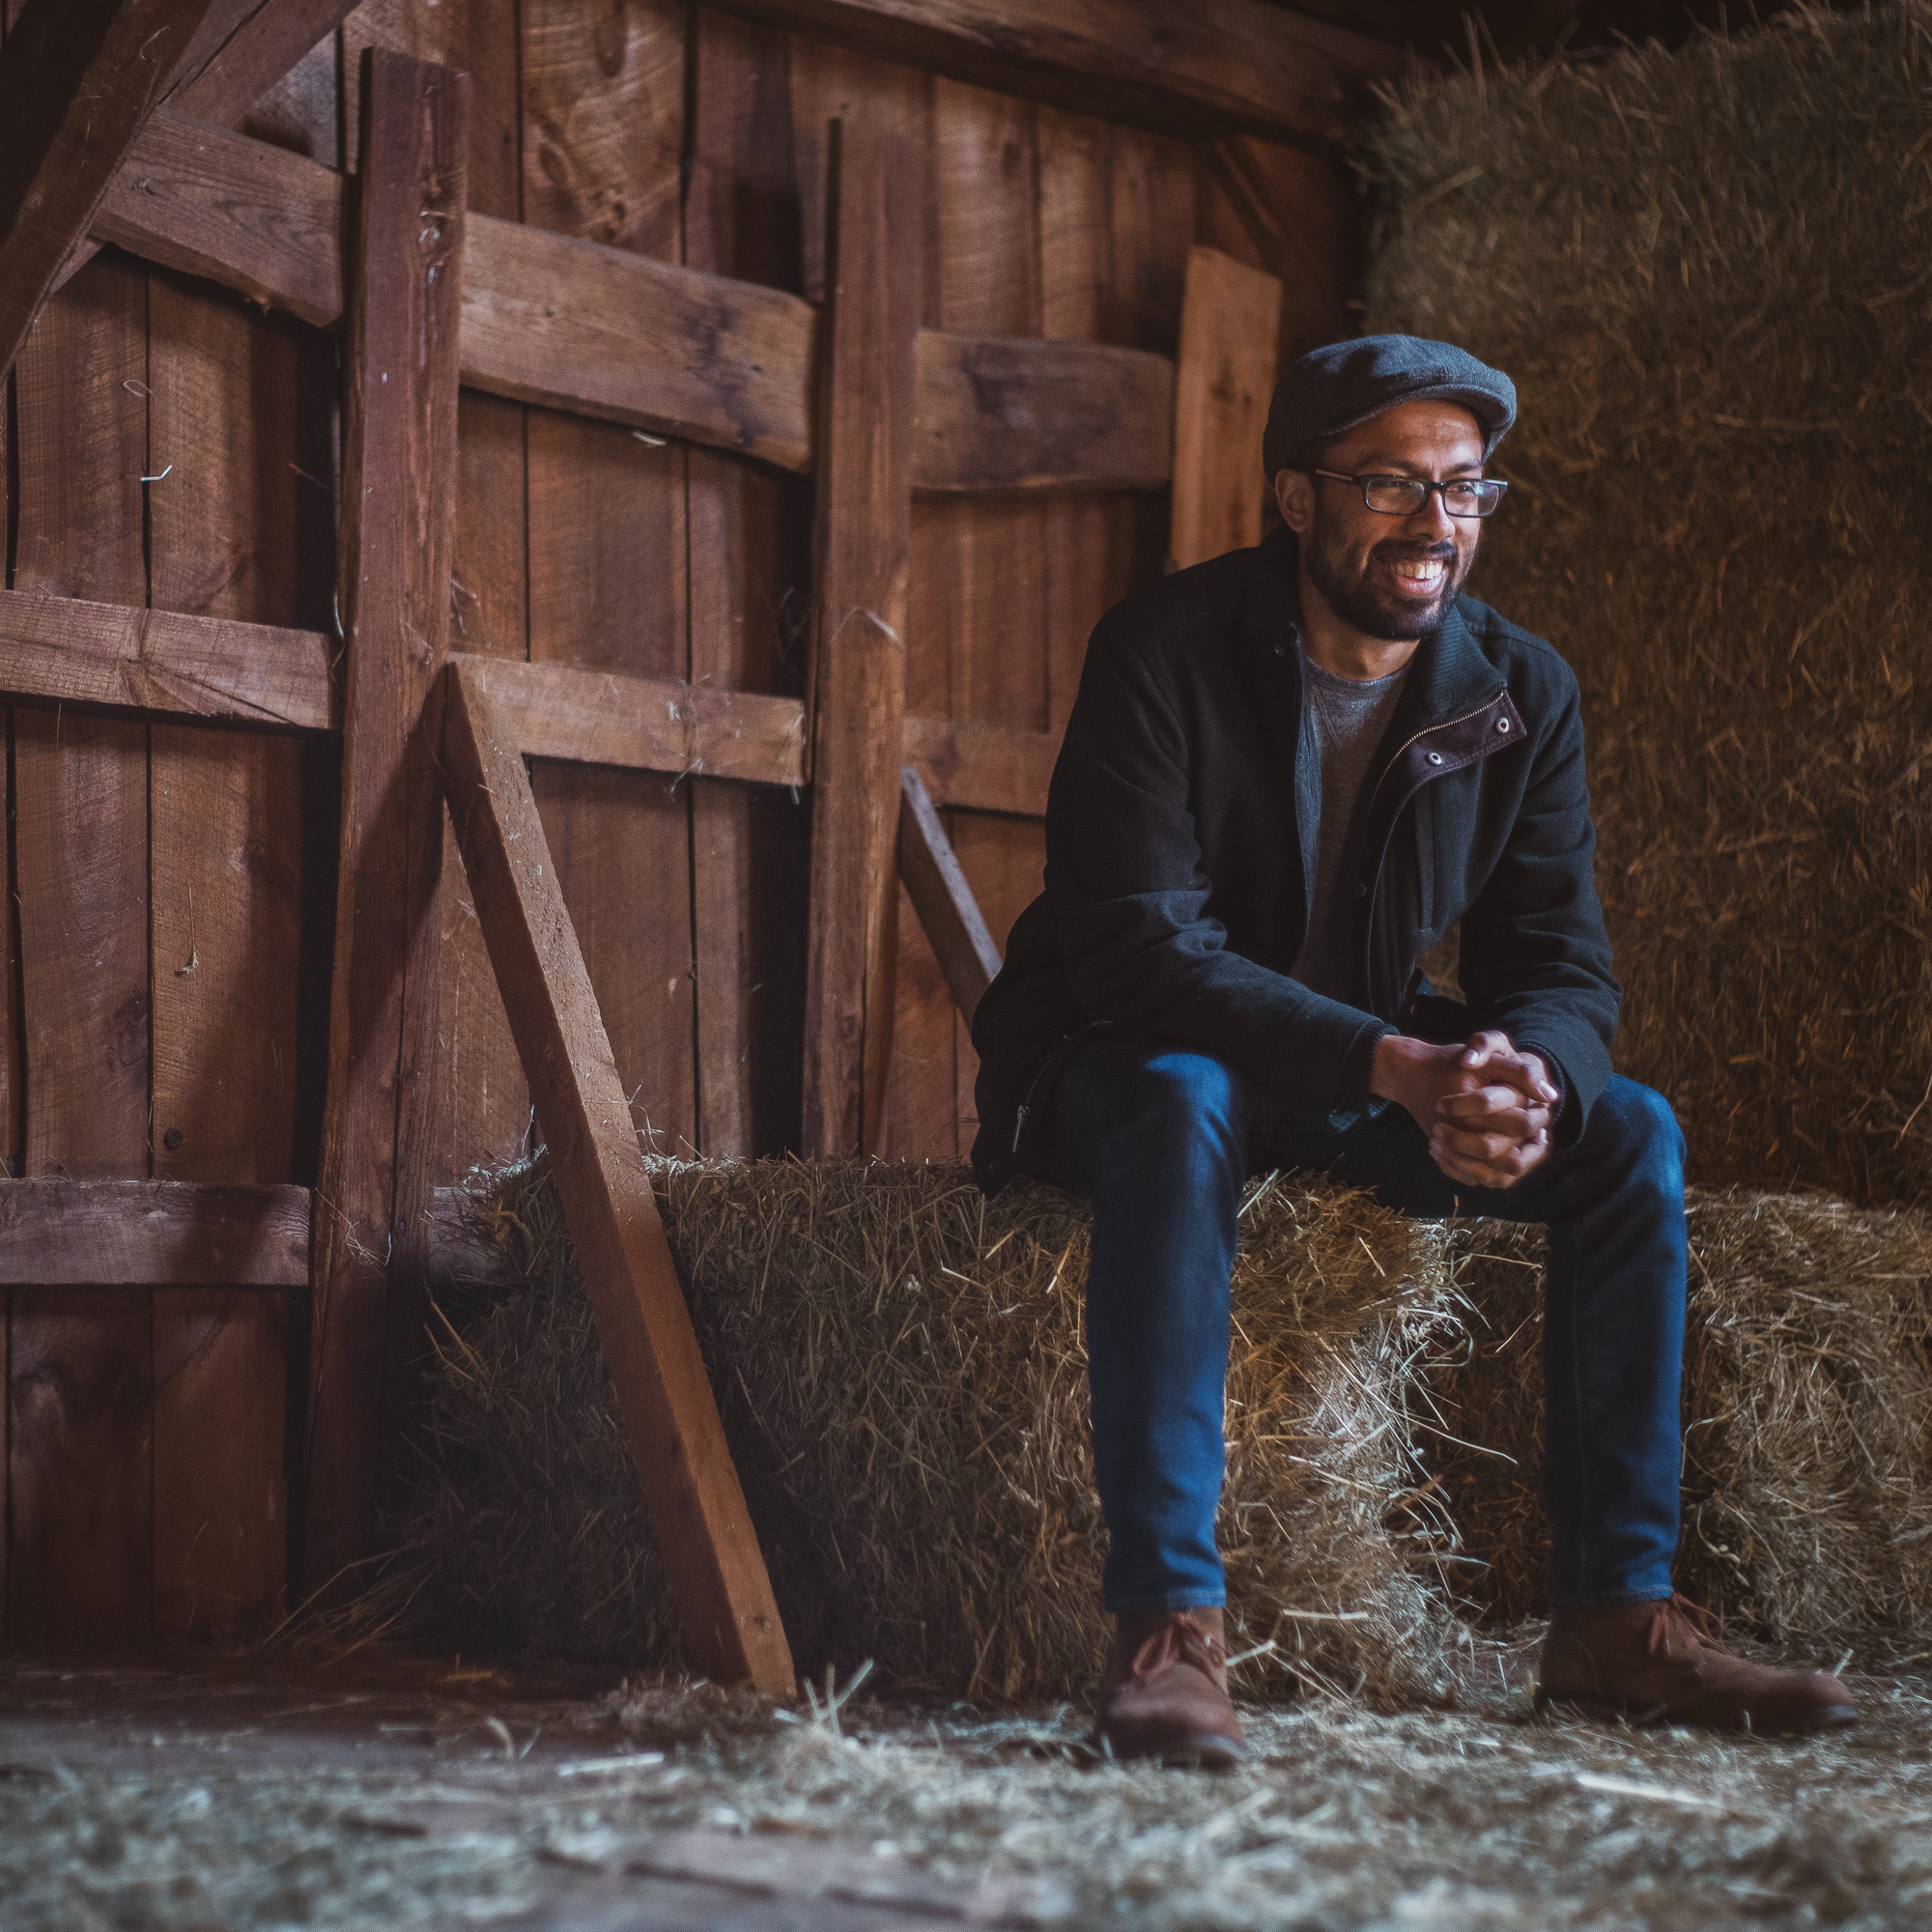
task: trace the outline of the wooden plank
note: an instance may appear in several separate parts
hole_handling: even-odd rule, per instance
[[[556,1183],[694,1669],[727,1682],[748,1679],[760,1690],[784,1695],[794,1687],[790,1656],[630,1119],[628,1105],[522,761],[496,724],[471,668],[457,665],[448,674],[443,749],[454,823],[548,1148]]]
[[[303,889],[302,747],[287,734],[220,732],[170,723],[152,731],[151,799],[154,1174],[165,1180],[273,1184],[291,1180],[297,1125]],[[207,288],[156,275],[150,293],[151,468],[167,478],[149,490],[150,576],[155,604],[218,620],[290,621],[303,610],[318,550],[332,564],[333,536],[317,492],[298,475],[304,405],[335,388],[332,356],[319,369],[311,332]],[[286,1297],[178,1292],[155,1297],[155,1631],[160,1641],[187,1641],[273,1621],[283,1605],[287,1555]]]
[[[738,451],[799,472],[811,468],[811,386],[817,317],[810,304],[781,291],[481,216],[471,220],[465,263],[462,380],[476,389]],[[1151,488],[1165,484],[1171,465],[1173,363],[1132,349],[931,330],[917,339],[914,486],[939,492]],[[158,264],[207,277],[323,327],[340,318],[342,177],[300,156],[161,110],[101,204],[92,232]]]
[[[460,655],[487,683],[494,702],[524,754],[672,774],[710,776],[776,785],[800,785],[806,781],[803,755],[805,706],[800,699],[730,691],[551,662],[517,664]]]
[[[552,851],[634,1116],[663,1151],[690,1149],[696,1135],[689,788],[639,773],[543,761],[531,777]],[[689,674],[689,549],[684,451],[610,426],[533,411],[529,428],[530,653],[532,660],[681,680]],[[678,185],[684,124],[686,12],[668,0],[629,5],[606,37],[576,0],[525,0],[526,209],[529,219],[613,241],[609,259],[644,274],[681,274]]]
[[[922,289],[900,238],[918,232],[914,160],[901,139],[876,137],[857,122],[844,124],[832,151],[834,235],[828,245],[827,330],[816,514],[812,867],[809,933],[803,1145],[810,1157],[853,1153],[879,1146],[892,1021],[892,959],[897,897],[893,855],[905,680],[904,636],[910,541],[913,351]]]
[[[0,76],[0,376],[12,367],[39,311],[70,255],[88,234],[90,219],[142,128],[182,69],[197,32],[215,0],[28,0],[12,28]]]
[[[26,1171],[33,1176],[132,1177],[149,1173],[150,1094],[148,737],[145,724],[23,709],[14,719],[14,839],[27,1080]],[[11,1640],[140,1641],[150,1634],[152,1568],[151,1304],[146,1290],[103,1290],[83,1311],[62,1306],[47,1289],[14,1290],[10,1357]],[[15,584],[28,590],[136,604],[146,602],[142,486],[147,445],[146,273],[128,263],[99,261],[47,305],[14,374],[18,501]]]
[[[1160,488],[1166,485],[1172,469],[1174,365],[1164,357],[1138,351],[1078,342],[966,335],[924,329],[917,336],[913,480],[919,490],[960,492]]]
[[[932,802],[915,766],[902,769],[897,862],[899,875],[941,967],[961,1018],[969,1028],[980,1002],[1002,961]]]
[[[1195,135],[1248,129],[1306,145],[1347,141],[1373,108],[1372,82],[1399,77],[1408,63],[1400,49],[1256,0],[735,0],[738,9],[755,17],[823,36],[867,53],[993,89]]]
[[[709,1156],[752,1156],[798,1145],[804,972],[796,936],[805,926],[810,806],[794,791],[757,791],[699,776],[691,787],[698,1146]],[[684,258],[688,267],[796,292],[803,272],[788,43],[784,34],[700,7],[693,17]],[[801,693],[806,665],[786,650],[783,613],[809,611],[811,503],[809,490],[796,480],[733,456],[694,447],[687,454],[692,683],[749,693]]]
[[[99,242],[116,243],[154,263],[211,279],[321,327],[332,326],[342,314],[342,176],[298,155],[165,108],[157,110],[94,212],[90,232]]]
[[[360,1553],[376,1489],[384,1412],[395,1422],[399,1392],[384,1382],[415,1344],[430,1187],[428,1102],[433,1091],[442,830],[426,708],[447,641],[456,475],[457,337],[467,182],[469,78],[380,50],[368,51],[363,71],[360,186],[349,326],[340,550],[341,615],[348,645],[340,864],[328,1079],[316,1213],[314,1319],[308,1419],[307,1587],[326,1591]]]
[[[0,692],[26,699],[128,708],[153,716],[223,719],[313,731],[332,728],[331,640],[319,633],[20,590],[0,592]]]
[[[1361,212],[1332,164],[1298,151],[1246,136],[1208,145],[1203,157],[1256,248],[1259,264],[1284,283],[1277,364],[1283,368],[1308,351],[1354,333],[1356,325],[1348,303],[1359,294],[1367,257],[1367,234]]]
[[[954,719],[992,723],[1019,732],[1039,732],[1046,726],[1049,595],[1045,504],[1038,500],[977,498],[950,503],[943,547],[934,551],[917,636],[922,650],[944,639],[948,714]],[[1039,242],[1037,109],[943,80],[935,85],[935,189],[941,244],[941,325],[950,328],[1029,337],[1042,333],[1044,270]],[[1038,891],[1038,827],[952,814],[947,829],[982,907],[1002,934],[1013,910]],[[975,1128],[977,1056],[941,972],[929,990],[930,1025],[952,1036],[952,1079],[899,1110],[902,1122],[924,1121],[924,1147],[915,1142],[903,1151],[967,1152]]]
[[[308,1285],[310,1190],[293,1185],[214,1184],[181,1181],[25,1179],[0,1187],[0,1284],[24,1287],[155,1287],[287,1289]]]
[[[1043,819],[1048,786],[1059,750],[1060,734],[970,721],[907,716],[904,724],[902,758],[918,769],[930,796],[943,808]]]
[[[321,41],[331,35],[351,11],[355,0],[255,0],[246,16],[225,40],[205,67],[178,90],[178,105],[188,115],[217,124],[233,124],[270,88],[286,74]]]
[[[1262,436],[1274,382],[1282,286],[1279,280],[1213,249],[1196,246],[1190,254],[1181,320],[1179,361],[1175,399],[1175,458],[1170,555],[1182,568],[1260,541],[1264,486],[1260,458]]]
[[[464,318],[464,380],[476,388],[755,455],[785,469],[803,470],[810,462],[811,381],[817,320],[811,307],[797,298],[602,245],[478,218],[469,241],[474,279],[467,284]]]

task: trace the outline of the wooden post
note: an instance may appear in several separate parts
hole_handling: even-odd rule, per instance
[[[447,640],[457,468],[458,324],[467,185],[469,77],[376,48],[364,53],[356,221],[351,260],[338,602],[347,643],[340,867],[327,1088],[315,1216],[314,1309],[307,1437],[306,1588],[324,1590],[361,1554],[384,1438],[402,1394],[395,1366],[414,1346],[430,1207],[430,1134],[440,927],[441,814],[430,705]]]
[[[908,764],[901,772],[902,800],[898,835],[898,872],[939,963],[959,1012],[969,1029],[977,1007],[1003,961],[917,768]]]
[[[1171,555],[1181,568],[1260,541],[1264,494],[1261,442],[1275,374],[1282,294],[1281,281],[1214,250],[1196,245],[1190,253],[1184,289],[1177,383]]]
[[[657,1209],[624,1092],[521,756],[499,724],[488,695],[488,667],[471,660],[447,668],[443,747],[452,819],[485,939],[531,1093],[693,1667],[728,1683],[748,1679],[760,1690],[782,1695],[794,1689],[790,1655]]]
[[[895,854],[904,703],[904,636],[910,540],[914,340],[921,312],[919,174],[908,144],[845,125],[833,134],[817,477],[812,845],[809,936],[803,1145],[811,1157],[856,1152],[877,1145],[892,1021],[892,954],[896,907]]]

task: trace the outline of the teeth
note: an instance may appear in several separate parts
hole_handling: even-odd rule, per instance
[[[1411,582],[1422,582],[1434,581],[1442,575],[1443,567],[1439,559],[1422,562],[1398,562],[1396,566],[1397,575]]]

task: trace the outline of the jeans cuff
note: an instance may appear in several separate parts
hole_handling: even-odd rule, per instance
[[[1204,1607],[1226,1608],[1226,1591],[1212,1592],[1202,1586],[1179,1588],[1157,1596],[1121,1600],[1103,1597],[1103,1608],[1116,1616],[1172,1612]]]
[[[1552,1598],[1551,1608],[1553,1614],[1598,1607],[1611,1607],[1669,1601],[1674,1593],[1667,1584],[1661,1592],[1653,1586],[1618,1592],[1598,1592],[1577,1597]]]

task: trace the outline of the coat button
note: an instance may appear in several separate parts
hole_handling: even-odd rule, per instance
[[[1367,898],[1369,892],[1369,886],[1365,883],[1361,883],[1356,886],[1355,892],[1358,898]]]
[[[1506,718],[1497,720],[1496,730],[1501,733],[1507,733],[1511,727],[1510,721]]]
[[[1429,763],[1435,766],[1441,766],[1444,761],[1443,754],[1432,752],[1426,754]]]

